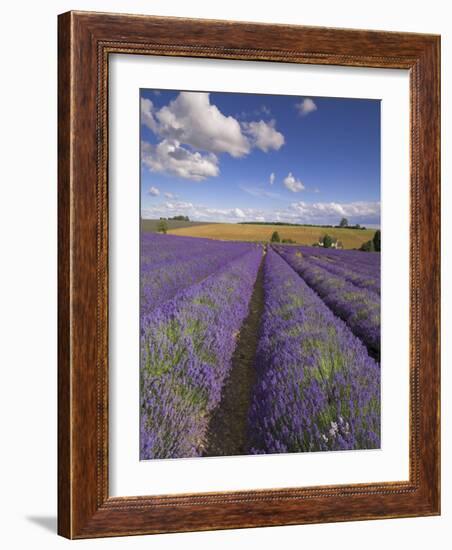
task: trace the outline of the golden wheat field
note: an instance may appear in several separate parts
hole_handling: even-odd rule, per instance
[[[170,234],[214,239],[242,241],[269,241],[273,232],[277,230],[281,239],[292,239],[298,244],[311,245],[318,241],[319,237],[327,233],[334,238],[342,242],[344,248],[349,249],[358,248],[365,242],[373,238],[375,230],[371,229],[362,230],[358,229],[325,228],[319,227],[284,226],[256,225],[246,225],[227,223],[217,223],[172,229],[167,232]]]

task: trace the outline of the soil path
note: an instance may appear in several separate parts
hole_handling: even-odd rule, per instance
[[[251,394],[256,378],[254,363],[259,334],[259,327],[262,316],[264,304],[263,271],[264,255],[256,279],[249,307],[249,313],[241,328],[236,348],[232,360],[232,367],[224,386],[222,398],[219,405],[213,412],[207,432],[206,447],[203,456],[229,456],[247,454],[247,427],[248,413],[251,402]]]

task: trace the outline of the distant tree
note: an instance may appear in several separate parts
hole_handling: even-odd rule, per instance
[[[370,252],[374,252],[375,250],[373,239],[368,241],[362,244],[360,250],[363,251]]]
[[[283,238],[281,242],[283,243],[290,244],[295,244],[296,242],[296,241],[290,238],[285,238],[285,239]]]
[[[326,234],[323,237],[321,242],[322,242],[324,248],[330,248],[332,245],[334,241],[332,237],[330,235]]]
[[[162,233],[166,234],[168,229],[168,224],[166,220],[161,218],[157,226],[157,231],[160,233]]]
[[[381,231],[379,230],[377,230],[374,235],[373,240],[374,247],[375,251],[380,252],[381,250]]]
[[[281,240],[278,232],[276,231],[274,231],[271,237],[271,242],[275,242],[279,243]]]
[[[171,218],[170,219],[178,221],[190,221],[188,216],[180,215],[178,215]]]
[[[341,226],[339,227],[346,227],[348,226],[348,222],[347,218],[343,217],[345,218],[342,218],[339,225]]]

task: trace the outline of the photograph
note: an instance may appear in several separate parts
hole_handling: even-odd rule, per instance
[[[217,536],[257,537],[260,527],[277,527],[277,545],[284,531],[322,547],[338,546],[334,522],[348,533],[343,540],[381,544],[381,519],[389,520],[386,540],[392,540],[402,517],[409,527],[397,533],[399,540],[425,542],[421,521],[441,533],[441,458],[441,244],[441,181],[441,67],[444,21],[441,10],[412,9],[411,20],[392,3],[369,12],[333,3],[312,17],[288,4],[266,14],[242,2],[234,13],[207,13],[205,1],[197,12],[182,2],[170,12],[98,11],[66,10],[46,26],[42,8],[29,20],[57,53],[52,61],[58,86],[46,77],[43,63],[10,58],[16,82],[5,91],[21,98],[19,110],[10,108],[9,141],[20,143],[25,125],[18,123],[17,112],[29,118],[29,103],[55,147],[46,177],[36,179],[32,174],[51,148],[42,140],[29,150],[36,162],[13,159],[7,187],[18,192],[6,210],[25,239],[8,265],[21,290],[10,302],[20,321],[19,339],[11,348],[11,366],[29,333],[36,349],[42,346],[45,317],[24,332],[22,299],[29,291],[43,302],[38,314],[55,315],[55,346],[48,348],[58,371],[30,363],[29,377],[19,368],[20,389],[6,405],[9,415],[23,402],[24,433],[40,440],[38,446],[25,442],[12,459],[30,456],[30,448],[47,448],[38,428],[30,431],[30,410],[39,413],[47,404],[52,416],[39,422],[57,433],[57,449],[38,468],[54,472],[55,492],[45,477],[29,519],[39,525],[42,505],[54,508],[53,527],[65,539],[96,539],[139,536],[188,533],[194,545]],[[38,199],[23,213],[24,185],[13,185],[23,167],[29,172],[28,186]],[[30,241],[30,223],[38,219],[52,226],[55,237]],[[46,368],[56,403],[35,392]],[[43,290],[55,279],[58,308],[52,308]],[[46,262],[50,270],[44,278],[29,281],[30,264],[37,273]],[[41,191],[57,174],[57,185],[48,201]],[[38,86],[23,85],[22,72]],[[272,529],[266,529],[262,545],[270,540]],[[44,49],[38,59],[52,59]]]
[[[380,314],[381,198],[380,101],[375,99],[149,89],[140,89],[140,460],[379,449],[381,442],[380,385]]]

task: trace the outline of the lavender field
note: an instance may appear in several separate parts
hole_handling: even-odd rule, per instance
[[[208,456],[374,449],[380,446],[380,253],[305,246],[228,241],[143,232],[141,236],[140,456],[142,460]]]

